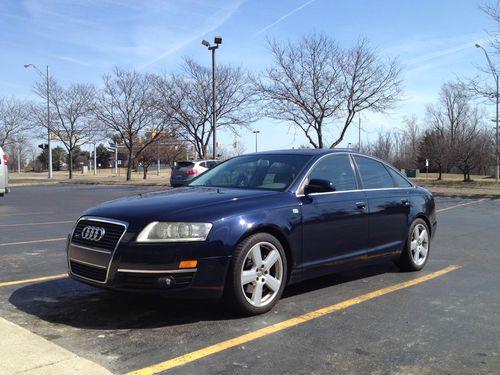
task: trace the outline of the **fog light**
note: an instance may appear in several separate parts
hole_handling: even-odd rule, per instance
[[[158,279],[160,285],[164,287],[171,287],[175,285],[175,280],[173,277],[169,276],[165,277],[162,277]]]
[[[180,269],[191,268],[196,268],[197,266],[197,260],[182,260],[184,261],[180,261],[179,266]]]

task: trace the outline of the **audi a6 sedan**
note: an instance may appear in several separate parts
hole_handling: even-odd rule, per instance
[[[417,271],[423,268],[428,259],[431,240],[436,230],[435,203],[430,192],[413,184],[387,163],[369,156],[342,150],[293,150],[250,154],[233,158],[204,173],[183,188],[139,195],[102,204],[85,212],[78,220],[68,239],[67,248],[69,275],[75,279],[96,286],[120,290],[143,291],[161,291],[172,297],[203,298],[222,297],[243,314],[259,314],[270,310],[278,301],[286,285],[372,262],[393,261],[404,270]]]

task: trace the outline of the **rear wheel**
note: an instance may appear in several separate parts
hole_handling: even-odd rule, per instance
[[[243,240],[237,247],[233,255],[226,292],[226,296],[233,307],[242,314],[253,315],[264,313],[272,309],[281,296],[287,280],[287,268],[286,257],[281,243],[272,235],[265,233],[257,233]]]
[[[406,244],[405,249],[397,263],[397,264],[401,269],[409,271],[417,271],[422,269],[425,265],[428,258],[430,247],[430,232],[425,221],[421,219],[416,219],[410,227]]]

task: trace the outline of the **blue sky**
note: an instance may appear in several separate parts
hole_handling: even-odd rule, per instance
[[[234,1],[212,0],[161,1],[89,0],[46,0],[42,1],[0,0],[0,95],[13,95],[33,98],[32,85],[38,77],[35,71],[23,69],[23,64],[33,63],[42,69],[48,64],[56,78],[62,82],[92,82],[99,85],[101,76],[117,65],[146,72],[170,72],[178,70],[183,57],[190,56],[202,63],[210,64],[210,54],[199,42],[203,39],[213,40],[214,34],[224,37],[217,58],[219,62],[241,66],[251,71],[259,71],[272,62],[265,46],[266,37],[292,41],[307,33],[319,32],[332,36],[341,46],[350,47],[361,37],[367,37],[383,56],[398,58],[403,65],[404,97],[400,104],[386,115],[366,113],[362,116],[362,141],[372,138],[381,130],[401,127],[403,117],[415,114],[422,120],[426,105],[435,100],[442,83],[457,77],[476,75],[476,67],[484,63],[484,55],[474,47],[474,43],[487,41],[488,33],[494,26],[478,7],[478,2],[471,0],[408,1],[404,0],[290,0],[284,1],[260,0]],[[308,143],[300,133],[295,134],[285,125],[264,118],[253,126],[260,131],[259,149],[288,148]],[[250,152],[255,147],[252,131],[242,130],[240,140]],[[357,128],[349,129],[343,146],[357,141]],[[233,142],[233,135],[223,133],[220,143],[228,145]],[[337,129],[334,123],[329,132],[330,139],[336,135]]]

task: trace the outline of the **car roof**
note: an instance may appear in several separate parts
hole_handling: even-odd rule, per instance
[[[359,154],[352,149],[340,148],[335,149],[292,149],[278,150],[262,151],[260,152],[247,154],[247,155],[256,154],[263,154],[261,155],[270,154],[288,154],[309,155],[313,156],[324,155],[334,153],[346,152]]]

